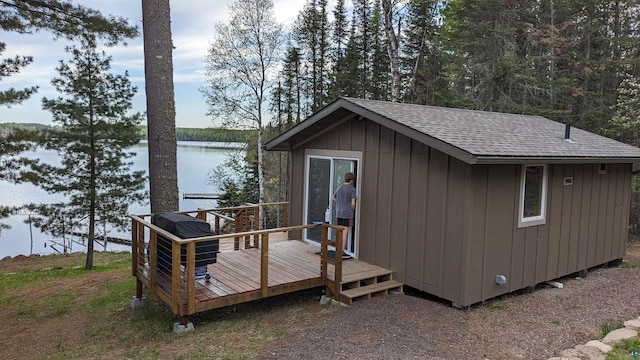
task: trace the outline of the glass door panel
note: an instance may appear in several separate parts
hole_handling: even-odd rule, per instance
[[[331,159],[317,158],[309,158],[308,174],[307,195],[307,216],[306,223],[310,224],[315,221],[319,221],[323,222],[326,208],[330,204],[331,194]],[[307,230],[307,239],[319,242],[321,241],[321,228],[317,227]]]

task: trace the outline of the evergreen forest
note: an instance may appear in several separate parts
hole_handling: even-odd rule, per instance
[[[640,2],[636,0],[607,1],[599,0],[562,1],[546,0],[412,0],[408,1],[388,0],[337,0],[335,7],[329,9],[328,0],[308,0],[299,15],[287,39],[283,65],[274,94],[273,108],[280,124],[293,125],[340,96],[345,96],[491,111],[539,115],[597,133],[616,133],[611,121],[617,110],[619,93],[637,83],[640,72]]]
[[[542,116],[637,146],[640,142],[640,0],[567,0],[337,0],[330,6],[328,0],[307,0],[286,38],[283,50],[283,63],[272,91],[271,112],[276,120],[265,131],[268,140],[341,96]],[[284,193],[279,187],[286,183],[286,167],[266,165],[268,183],[279,190],[268,189],[268,193]],[[638,180],[634,180],[634,189],[631,224],[637,228],[640,223],[640,196]],[[283,164],[282,155],[268,154],[268,162]]]

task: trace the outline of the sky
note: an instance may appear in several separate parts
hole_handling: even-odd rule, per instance
[[[206,85],[204,61],[210,41],[213,37],[214,25],[219,22],[229,22],[228,7],[233,1],[225,0],[172,0],[171,7],[173,51],[174,83],[177,127],[197,127],[202,128],[214,126],[213,119],[206,116],[206,105],[200,89]],[[3,31],[1,40],[7,44],[7,48],[0,58],[11,58],[17,55],[30,55],[34,57],[34,62],[17,74],[0,79],[0,89],[5,90],[11,87],[19,89],[34,85],[40,86],[38,92],[25,102],[10,108],[0,107],[0,123],[13,122],[52,124],[51,113],[41,110],[42,97],[52,98],[60,96],[50,84],[51,80],[58,75],[55,69],[60,60],[71,58],[63,49],[70,43],[63,40],[54,40],[50,33],[40,32],[33,35],[24,35]],[[126,70],[132,83],[139,89],[133,101],[134,111],[146,111],[146,104],[144,90],[144,61],[142,36],[128,41],[128,45],[105,49],[108,55],[112,56],[112,73],[121,74]],[[74,2],[100,11],[105,15],[109,14],[128,18],[131,24],[136,24],[142,34],[142,16],[141,1],[123,0],[79,0]],[[286,28],[291,25],[306,2],[302,0],[274,0],[274,11],[277,21],[283,24]]]

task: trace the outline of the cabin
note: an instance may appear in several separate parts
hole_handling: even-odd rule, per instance
[[[289,223],[309,224],[323,219],[328,206],[331,217],[335,210],[330,199],[346,172],[355,172],[358,197],[354,225],[350,232],[346,252],[355,258],[393,271],[393,279],[464,307],[501,295],[576,273],[586,275],[589,268],[622,259],[625,253],[629,218],[632,165],[640,159],[640,149],[542,117],[457,109],[349,98],[340,98],[264,145],[267,151],[285,151],[291,154]],[[320,243],[321,235],[318,228],[303,228],[291,235],[312,244]]]

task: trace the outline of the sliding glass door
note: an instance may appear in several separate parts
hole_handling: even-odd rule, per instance
[[[307,157],[306,192],[306,222],[311,223],[315,221],[325,221],[325,212],[328,206],[330,212],[332,225],[337,223],[335,214],[336,212],[335,204],[332,200],[333,193],[340,185],[344,183],[344,175],[348,172],[353,172],[357,174],[357,159],[325,156],[318,156],[312,155]],[[319,243],[321,240],[321,228],[307,229],[305,236],[306,240]],[[356,247],[355,225],[350,232],[346,249],[347,253],[354,255]],[[335,233],[330,231],[330,238],[335,240]]]

